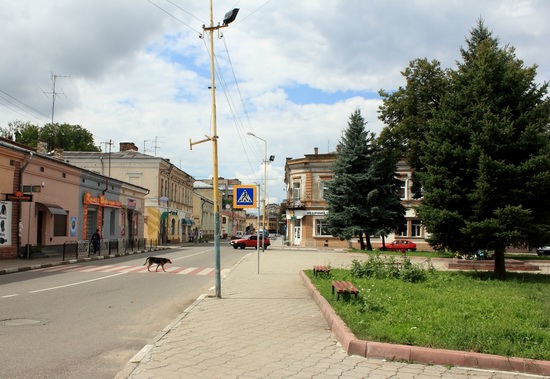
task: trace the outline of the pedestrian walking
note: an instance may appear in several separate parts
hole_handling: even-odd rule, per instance
[[[93,254],[94,256],[98,254],[99,251],[100,239],[99,229],[96,229],[95,234],[94,232],[91,238],[91,239],[93,247]]]

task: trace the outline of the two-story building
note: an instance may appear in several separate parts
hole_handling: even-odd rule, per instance
[[[337,248],[360,247],[357,239],[342,241],[328,232],[325,220],[328,211],[328,207],[324,197],[326,185],[333,177],[333,165],[337,156],[336,152],[320,154],[316,147],[313,154],[305,154],[303,158],[293,159],[287,157],[285,165],[285,182],[287,190],[287,198],[281,204],[281,209],[286,215],[285,235],[290,244],[296,246],[324,248]],[[391,235],[386,238],[388,242],[398,237],[410,239],[414,241],[420,249],[430,249],[425,240],[425,230],[416,216],[414,208],[419,202],[411,197],[411,170],[404,160],[398,163],[396,175],[402,181],[401,192],[402,202],[406,209],[406,231],[399,236]],[[377,245],[382,240],[376,236],[371,236],[371,241]]]

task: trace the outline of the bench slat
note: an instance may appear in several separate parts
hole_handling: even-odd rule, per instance
[[[325,273],[330,273],[330,268],[329,268],[326,266],[325,266],[318,265],[313,267],[314,276],[317,276],[317,274],[322,272]]]
[[[336,288],[337,296],[337,300],[339,300],[340,294],[346,294],[344,293],[354,294],[356,298],[359,292],[359,291],[352,282],[346,281],[333,281],[332,284],[332,294],[334,295],[335,290]]]

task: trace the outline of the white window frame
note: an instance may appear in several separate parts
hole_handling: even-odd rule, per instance
[[[420,220],[411,220],[411,237],[421,237],[422,235],[422,225]]]
[[[295,181],[294,183],[293,181],[292,192],[292,199],[296,201],[299,200],[301,200],[301,182],[299,181]]]
[[[328,231],[326,228],[326,219],[324,218],[314,218],[314,236],[332,236]],[[322,234],[324,228],[327,234]]]

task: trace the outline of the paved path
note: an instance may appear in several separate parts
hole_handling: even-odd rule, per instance
[[[311,298],[299,275],[300,270],[310,268],[315,264],[329,264],[333,267],[347,266],[353,259],[362,256],[335,252],[309,251],[270,250],[261,254],[259,275],[256,251],[248,255],[222,280],[222,298],[202,296],[127,364],[117,377],[141,379],[150,378],[304,378],[484,378],[492,379],[517,378],[541,378],[542,376],[474,369],[393,362],[347,355],[331,333],[317,305]]]

